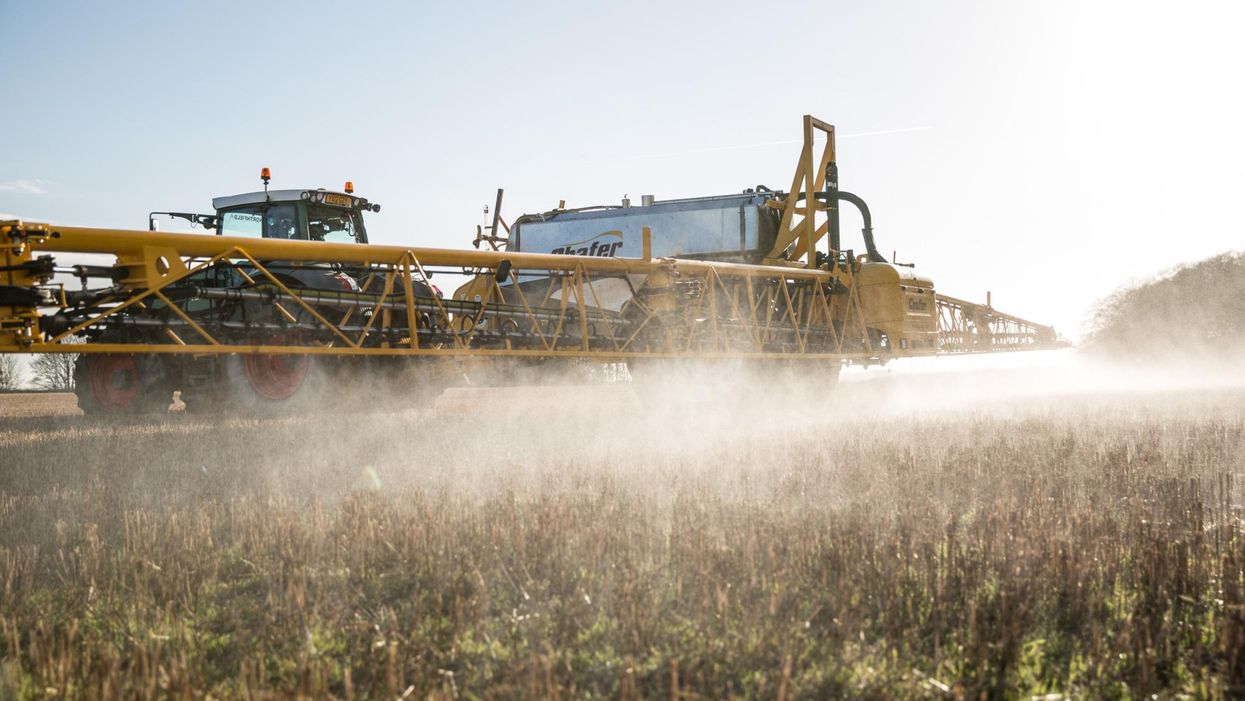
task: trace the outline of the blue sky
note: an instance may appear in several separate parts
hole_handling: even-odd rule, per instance
[[[946,293],[980,300],[991,289],[997,307],[1077,333],[1087,308],[1117,285],[1243,244],[1237,204],[1245,184],[1245,110],[1238,84],[1245,51],[1236,33],[1245,15],[1234,3],[995,2],[587,3],[85,3],[0,1],[6,46],[0,89],[9,102],[0,121],[0,212],[59,223],[141,228],[150,209],[209,210],[211,197],[258,189],[258,168],[271,166],[276,187],[338,187],[347,179],[384,208],[369,224],[374,241],[430,246],[465,247],[497,187],[507,188],[506,215],[547,209],[563,199],[573,206],[615,202],[625,194],[663,198],[728,193],[759,184],[785,189],[792,174],[801,115],[810,112],[839,126],[841,184],[870,201],[881,248],[917,265]]]

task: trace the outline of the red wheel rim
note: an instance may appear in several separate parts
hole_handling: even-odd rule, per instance
[[[132,356],[123,355],[107,354],[87,357],[86,362],[88,386],[96,402],[104,409],[114,411],[124,410],[132,407],[138,395],[140,383],[140,376],[137,364]]]
[[[286,399],[295,394],[302,385],[307,375],[311,359],[306,355],[248,354],[243,356],[243,365],[246,376],[253,390],[262,397],[272,400]]]

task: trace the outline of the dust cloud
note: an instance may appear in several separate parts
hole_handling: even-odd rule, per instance
[[[831,374],[800,366],[780,372],[735,364],[641,368],[633,379],[618,368],[567,368],[538,385],[453,388],[437,396],[375,378],[348,387],[351,400],[303,414],[193,415],[103,420],[73,416],[15,417],[0,421],[0,587],[0,644],[23,653],[0,669],[0,697],[36,679],[39,689],[79,688],[103,698],[109,689],[208,690],[216,698],[244,696],[237,689],[272,690],[271,697],[348,697],[351,684],[392,697],[452,692],[485,697],[501,687],[521,696],[622,696],[632,674],[640,697],[665,697],[672,669],[707,669],[680,682],[705,697],[728,697],[765,675],[765,692],[789,675],[794,697],[926,697],[929,673],[973,696],[1035,696],[1010,652],[1041,638],[1108,662],[1125,659],[1138,631],[1159,631],[1167,664],[1193,664],[1218,649],[1214,670],[1233,669],[1239,656],[1229,644],[1189,650],[1189,624],[1219,631],[1217,583],[1241,577],[1227,553],[1239,548],[1245,393],[1226,379],[1106,366],[1065,352],[1008,358],[948,358],[843,372],[836,388]],[[1119,680],[1146,691],[1160,686],[1141,669],[1105,664],[1060,686],[1070,696],[1098,697]],[[1120,587],[1154,602],[1117,616]],[[167,680],[133,659],[169,659]],[[253,658],[285,672],[256,675]],[[105,664],[77,664],[79,649]],[[789,643],[814,653],[783,657]],[[548,670],[533,688],[530,669]],[[1173,573],[1153,587],[1153,572]]]
[[[847,368],[839,378],[798,366],[779,374],[734,364],[676,365],[630,377],[621,367],[526,375],[521,385],[453,387],[439,394],[359,376],[345,392],[354,399],[337,407],[328,401],[309,414],[171,415],[157,419],[11,418],[0,425],[0,446],[4,451],[3,487],[10,491],[44,491],[49,477],[62,486],[100,479],[133,484],[135,499],[169,499],[189,505],[197,499],[280,496],[331,501],[359,491],[397,493],[414,488],[454,500],[491,497],[501,493],[546,494],[606,485],[660,498],[694,481],[702,489],[734,493],[743,482],[774,479],[793,465],[829,459],[847,447],[923,434],[931,425],[967,425],[983,421],[1022,422],[1030,418],[1075,423],[1076,417],[1110,405],[1117,412],[1193,404],[1242,386],[1240,377],[1193,366],[1161,369],[1107,363],[1072,350],[991,356],[899,361],[885,367]]]

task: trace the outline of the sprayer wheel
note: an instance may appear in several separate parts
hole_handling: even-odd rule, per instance
[[[154,355],[110,354],[80,354],[74,363],[74,390],[80,409],[87,415],[166,414],[172,402],[172,389],[166,381],[163,363]]]
[[[195,414],[217,414],[224,413],[257,416],[335,410],[331,389],[335,388],[328,369],[337,365],[332,358],[298,353],[238,353],[214,357],[194,373],[199,379],[182,388],[182,398],[187,412]],[[292,331],[253,339],[252,344],[268,346],[304,346]]]
[[[237,354],[221,358],[217,385],[212,393],[208,403],[213,409],[254,415],[281,414],[306,411],[331,411],[334,407],[328,391],[332,384],[327,376],[328,359],[309,355],[285,354]]]

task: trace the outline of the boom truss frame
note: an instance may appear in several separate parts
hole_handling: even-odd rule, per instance
[[[322,354],[344,356],[495,356],[593,358],[610,361],[638,358],[750,358],[876,362],[911,353],[881,346],[860,303],[860,291],[851,272],[668,259],[626,259],[271,240],[69,227],[3,221],[5,290],[41,289],[46,298],[34,306],[0,306],[0,352],[55,353]],[[937,297],[943,352],[973,352],[1041,347],[1054,341],[1054,330],[957,299]],[[47,279],[53,267],[36,253],[105,253],[116,256],[115,285],[89,299]],[[303,266],[346,267],[360,273],[366,292],[302,289],[291,285],[282,271]],[[416,284],[428,280],[432,270],[474,274],[487,281],[487,291],[471,300],[417,295]],[[220,268],[234,271],[248,283],[242,290],[214,290],[192,283],[197,275]],[[245,316],[195,314],[190,303],[243,306]],[[602,285],[628,288],[631,301],[618,310],[603,301]],[[506,285],[499,280],[501,270],[517,279],[543,279],[541,285]],[[74,343],[75,337],[106,331],[98,342]],[[282,338],[281,342],[256,342],[264,335]],[[142,309],[137,321],[125,312]]]

